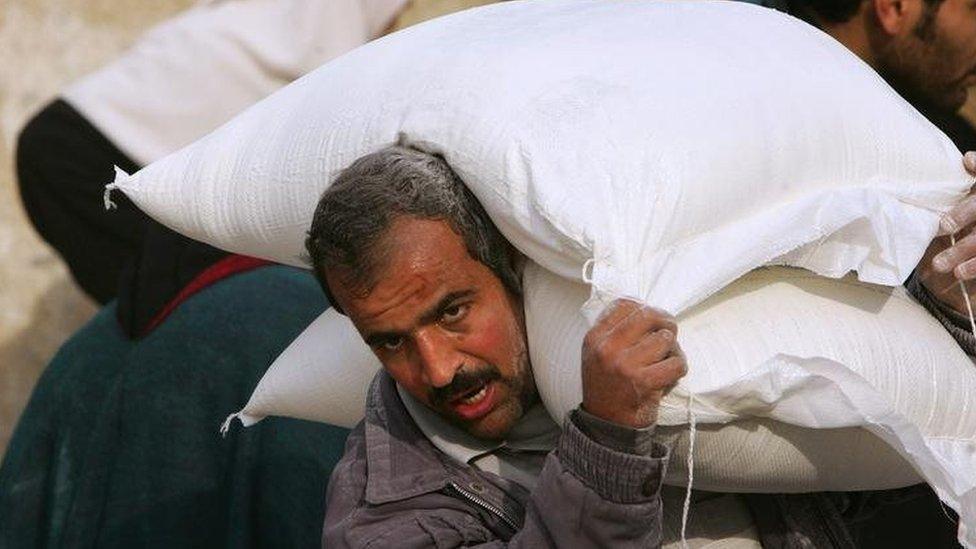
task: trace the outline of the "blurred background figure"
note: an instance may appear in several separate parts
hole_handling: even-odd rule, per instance
[[[961,151],[976,149],[976,133],[973,129],[976,111],[971,101],[967,107],[968,92],[976,83],[976,15],[971,4],[963,0],[759,0],[759,4],[794,15],[823,30],[844,45],[874,69],[903,97],[951,138]]]
[[[71,276],[92,301],[108,305],[64,345],[46,369],[15,432],[0,469],[0,547],[101,545],[107,547],[318,546],[328,474],[343,448],[345,429],[278,418],[221,440],[216,430],[227,413],[240,407],[275,356],[327,305],[310,273],[223,252],[168,231],[118,197],[119,211],[104,212],[101,188],[113,178],[113,164],[130,172],[204,135],[246,107],[322,63],[388,31],[485,1],[393,0],[222,0],[200,3],[151,29],[117,60],[69,85],[29,120],[17,138],[16,179],[29,221],[67,265]],[[52,317],[71,309],[77,316],[60,327],[47,317],[36,318],[9,346],[24,345],[24,334],[51,333],[51,343],[31,361],[0,355],[8,412],[0,418],[4,443],[41,367],[64,337],[94,312],[94,305],[62,281],[67,297],[47,294]],[[38,3],[15,9],[5,3],[0,37],[22,45],[4,67],[21,67],[25,73],[0,80],[0,100],[29,80],[29,68],[58,63],[34,56],[35,46],[58,36],[57,6]],[[26,270],[36,265],[64,281],[60,265],[27,230],[16,200],[10,195],[11,216],[0,217],[0,243],[13,246],[24,233],[28,251],[44,250],[45,260],[29,266],[15,253],[0,269],[0,296],[11,301],[37,280]],[[83,23],[98,23],[98,12],[139,11],[141,5],[95,4],[75,7]],[[3,123],[8,144],[29,105],[43,103],[35,96]],[[35,43],[29,38],[39,30],[35,17],[51,18],[49,35]],[[65,80],[58,78],[39,94],[48,98]],[[8,154],[3,158],[8,192],[13,193]],[[89,64],[64,70],[71,77],[91,68]],[[68,37],[55,54],[74,51]],[[174,2],[171,11],[188,6]]]
[[[122,269],[139,269],[137,256],[166,253],[186,263],[188,254],[198,263],[210,263],[221,253],[211,249],[200,250],[186,242],[173,242],[160,249],[143,250],[149,220],[124,197],[117,197],[117,211],[107,215],[101,199],[104,184],[114,177],[113,165],[130,173],[208,133],[245,108],[321,64],[380,35],[407,0],[236,0],[201,4],[152,29],[118,60],[68,86],[61,95],[32,119],[20,134],[16,157],[17,177],[26,212],[38,232],[62,256],[79,286],[101,305],[116,297]],[[137,277],[123,284],[157,285],[164,282]],[[164,261],[170,258],[147,258],[143,261]]]
[[[189,0],[168,0],[149,4],[127,0],[75,2],[68,0],[28,0],[0,3],[0,167],[0,217],[0,248],[6,260],[0,270],[0,453],[5,448],[15,422],[40,371],[64,339],[96,311],[96,306],[119,296],[123,302],[116,315],[128,337],[140,337],[195,275],[226,257],[224,253],[190,241],[145,221],[145,217],[118,195],[119,210],[104,213],[101,188],[114,177],[112,165],[131,171],[204,135],[241,110],[314,67],[378,35],[443,14],[490,2],[474,0],[220,0],[194,3]]]
[[[105,0],[66,2],[62,0],[26,0],[0,3],[0,251],[4,259],[0,267],[0,440],[0,453],[5,448],[14,425],[41,370],[64,340],[98,309],[75,285],[60,259],[37,235],[28,222],[19,198],[14,176],[13,153],[18,133],[32,113],[57,94],[66,83],[112,59],[150,25],[190,5],[190,0],[166,0],[149,3],[138,0]]]

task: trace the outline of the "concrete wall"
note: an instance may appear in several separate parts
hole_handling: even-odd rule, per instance
[[[188,0],[0,0],[0,455],[5,449],[15,423],[40,372],[64,340],[96,311],[96,307],[77,290],[59,259],[35,234],[22,213],[13,174],[13,151],[18,130],[34,111],[55,96],[65,84],[108,61],[130,44],[146,27],[191,4]]]

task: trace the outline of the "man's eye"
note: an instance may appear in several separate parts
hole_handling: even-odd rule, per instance
[[[387,351],[396,351],[402,346],[403,342],[403,337],[392,337],[394,338],[389,338],[383,341],[380,346]]]
[[[451,323],[459,321],[465,316],[469,309],[469,305],[465,304],[459,304],[448,307],[444,310],[441,316],[441,321],[445,323]]]

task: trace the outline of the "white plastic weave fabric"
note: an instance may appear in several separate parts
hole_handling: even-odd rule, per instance
[[[855,269],[862,280],[895,286],[908,276],[935,232],[938,214],[969,188],[957,151],[949,140],[891,90],[874,71],[827,35],[785,14],[742,3],[585,0],[511,2],[463,12],[412,27],[366,45],[331,62],[252,107],[209,136],[131,176],[120,175],[114,185],[154,218],[186,235],[235,252],[303,266],[302,243],[318,197],[338,171],[362,155],[399,141],[443,154],[484,205],[506,237],[537,263],[563,276],[579,279],[588,260],[597,294],[640,296],[676,314],[759,265],[781,262],[837,278]]]
[[[282,416],[321,422],[351,428],[363,418],[367,388],[381,365],[347,317],[329,309],[312,322],[279,356],[263,376],[246,405],[235,417],[239,417],[245,426],[250,426],[268,416]]]
[[[838,370],[853,372],[930,438],[953,442],[965,450],[976,441],[976,369],[936,321],[903,291],[853,281],[824,279],[799,270],[776,268],[753,272],[679,318],[679,340],[688,355],[690,371],[681,388],[663,402],[659,430],[664,439],[675,444],[666,483],[683,487],[686,477],[687,432],[684,391],[690,388],[705,407],[696,410],[700,422],[696,452],[696,488],[728,492],[795,492],[888,489],[921,482],[922,477],[894,448],[853,420],[828,416],[804,417],[796,412],[797,406],[810,408],[804,400],[820,398],[816,387],[781,405],[794,411],[787,414],[762,402],[776,399],[775,386],[752,384],[771,360],[793,353],[800,365],[817,356],[833,362]],[[239,416],[247,426],[269,415],[282,415],[351,427],[362,418],[366,387],[380,365],[346,318],[329,309],[289,346],[268,370]],[[579,309],[589,295],[586,286],[555,277],[536,266],[529,266],[525,276],[527,321],[536,382],[547,407],[557,419],[580,403],[580,346],[588,324]]]
[[[848,278],[833,281],[801,270],[778,267],[756,270],[680,316],[678,340],[688,359],[689,374],[662,402],[658,420],[666,437],[679,441],[668,472],[668,482],[678,484],[687,478],[681,453],[687,451],[688,393],[699,429],[695,457],[695,488],[719,491],[798,492],[895,488],[924,480],[961,515],[960,540],[974,545],[976,486],[976,368],[937,321],[900,288],[880,287]],[[561,278],[535,265],[528,265],[524,279],[525,305],[530,354],[539,394],[554,417],[562,417],[581,402],[580,352],[589,324],[581,310],[590,293],[588,286]]]

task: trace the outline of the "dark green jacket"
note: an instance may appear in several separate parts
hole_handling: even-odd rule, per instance
[[[347,431],[325,425],[286,419],[269,419],[249,429],[235,429],[224,439],[217,432],[226,415],[241,407],[273,359],[328,305],[310,274],[285,267],[265,267],[223,280],[185,301],[154,333],[134,342],[123,336],[110,305],[65,344],[42,376],[14,434],[0,472],[0,549],[33,548],[122,548],[319,547],[327,479],[342,450]]]

